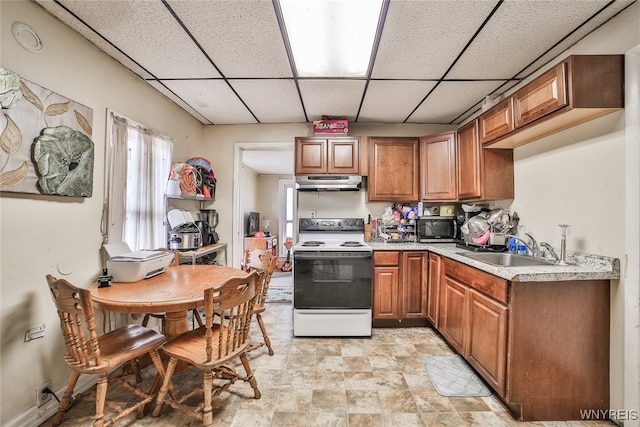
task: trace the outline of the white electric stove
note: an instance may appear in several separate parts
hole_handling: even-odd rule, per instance
[[[294,336],[371,336],[372,274],[372,248],[364,240],[364,220],[360,218],[300,218],[299,223],[299,241],[293,248],[294,306]]]

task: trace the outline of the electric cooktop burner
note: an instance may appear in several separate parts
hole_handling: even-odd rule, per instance
[[[361,247],[365,245],[361,242],[355,241],[347,241],[343,243],[339,246],[350,247]]]
[[[306,241],[301,243],[302,246],[308,246],[315,247],[320,246],[324,244],[324,242],[320,241]]]

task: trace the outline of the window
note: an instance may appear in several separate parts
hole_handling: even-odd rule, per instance
[[[279,243],[280,247],[279,253],[286,254],[287,250],[284,244],[287,238],[293,239],[294,227],[295,198],[294,197],[295,194],[292,180],[288,179],[280,179],[280,196],[279,200],[281,201],[280,230]]]
[[[103,232],[103,243],[126,242],[133,251],[144,249],[153,249],[166,246],[166,233],[164,228],[165,214],[164,192],[170,171],[173,145],[173,139],[111,112],[112,129],[109,145],[108,175],[105,208],[107,216],[107,225]]]

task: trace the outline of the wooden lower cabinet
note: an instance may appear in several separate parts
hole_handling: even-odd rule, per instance
[[[447,342],[466,359],[493,389],[517,419],[524,421],[548,421],[581,420],[580,411],[585,409],[604,410],[609,409],[609,281],[510,282],[445,257],[442,264],[444,271],[441,284],[438,329]]]
[[[374,251],[373,258],[373,326],[407,326],[426,325],[427,299],[427,253],[423,251]]]
[[[440,295],[442,268],[442,257],[436,253],[428,252],[428,265],[427,292],[427,318],[436,329],[439,325],[439,311]]]

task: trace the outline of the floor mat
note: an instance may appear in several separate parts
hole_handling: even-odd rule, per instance
[[[426,356],[422,358],[423,364],[437,392],[441,395],[449,397],[482,397],[491,395],[491,391],[482,381],[468,364],[464,360],[461,356],[456,355],[436,356]]]
[[[285,273],[275,274],[279,272],[274,272],[274,273],[271,279],[265,302],[270,303],[291,303],[293,294],[293,280],[291,272]]]

